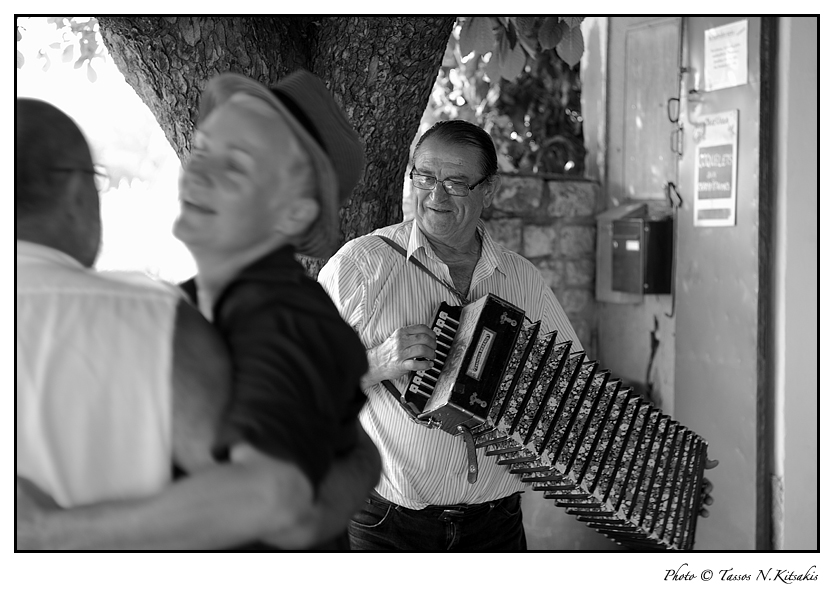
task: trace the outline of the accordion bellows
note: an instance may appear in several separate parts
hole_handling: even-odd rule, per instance
[[[421,413],[418,418],[454,435],[471,431],[476,447],[483,447],[489,455],[581,521],[624,546],[634,549],[688,550],[693,547],[708,443],[704,439],[663,413],[580,352],[571,353],[571,341],[562,341],[555,332],[540,333],[540,322],[527,321],[523,310],[491,294],[461,308],[442,303],[432,324],[438,339],[437,356],[433,369],[412,374],[403,399]]]

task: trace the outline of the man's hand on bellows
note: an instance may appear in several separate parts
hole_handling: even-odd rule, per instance
[[[424,324],[418,324],[400,328],[395,331],[381,344],[368,350],[369,371],[365,378],[373,382],[362,383],[369,385],[388,379],[396,379],[409,372],[431,368],[435,356],[436,342],[436,336],[430,327]]]
[[[706,506],[712,505],[714,501],[711,495],[711,491],[713,490],[713,484],[708,478],[704,477],[702,482],[701,497],[701,504],[699,514],[702,517],[709,517],[709,511]],[[705,470],[713,469],[719,464],[719,460],[712,460],[707,458],[705,465]]]

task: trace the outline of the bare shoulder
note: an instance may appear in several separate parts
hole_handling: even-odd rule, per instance
[[[224,341],[213,326],[204,318],[200,312],[186,301],[181,299],[177,308],[173,341],[172,391],[172,429],[174,457],[178,465],[187,471],[193,471],[211,463],[211,450],[221,417],[231,399],[231,364]]]

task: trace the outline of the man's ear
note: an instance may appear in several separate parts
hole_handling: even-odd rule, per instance
[[[490,177],[484,185],[483,206],[485,208],[489,207],[492,203],[494,195],[496,194],[500,186],[501,179],[499,175],[495,175]]]
[[[318,217],[320,210],[319,202],[315,199],[311,197],[305,197],[294,199],[291,203],[283,207],[276,222],[275,231],[288,237],[295,237],[305,234]]]
[[[67,182],[65,196],[60,205],[60,212],[61,219],[58,223],[63,223],[66,238],[74,242],[74,250],[70,253],[85,266],[92,267],[98,254],[101,243],[101,220],[100,199],[90,176],[81,172],[75,172]]]

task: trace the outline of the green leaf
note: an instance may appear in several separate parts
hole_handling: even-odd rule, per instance
[[[517,29],[518,41],[519,45],[521,45],[531,59],[535,59],[537,55],[538,42],[534,36],[529,36]]]
[[[92,83],[95,83],[97,79],[97,74],[93,67],[92,66],[91,62],[88,62],[87,67],[87,76],[88,80]]]
[[[580,60],[584,51],[584,39],[580,28],[573,28],[568,31],[556,47],[557,55],[573,68]]]
[[[571,17],[561,17],[562,22],[568,25],[571,29],[579,27],[585,17],[577,17],[573,16]]]
[[[463,20],[459,36],[459,50],[461,58],[464,58],[474,51],[474,42],[471,33],[472,18]]]
[[[562,30],[558,17],[547,17],[544,21],[539,31],[538,38],[542,51],[556,47],[559,43],[562,37]]]
[[[16,50],[16,58],[17,68],[22,68],[23,64],[24,66],[25,60],[23,54],[18,50]]]
[[[74,66],[74,69],[78,69],[82,66],[86,59],[82,56],[75,62]]]
[[[493,50],[495,46],[495,37],[493,33],[491,19],[487,17],[474,17],[472,20],[471,30],[472,40],[472,47],[475,52],[482,55]]]
[[[490,59],[484,67],[484,72],[491,82],[496,83],[500,81],[501,75],[501,70],[497,51],[492,53]]]
[[[73,58],[73,45],[67,45],[64,49],[62,53],[62,62],[66,63],[70,62]]]
[[[87,26],[82,32],[81,37],[81,48],[83,53],[88,56],[91,57],[95,56],[98,52],[98,40],[95,32]]]
[[[526,57],[521,45],[516,45],[515,47],[504,52],[502,52],[499,58],[500,72],[502,77],[509,81],[514,80],[522,71],[526,62]]]
[[[536,17],[516,17],[510,19],[515,21],[517,31],[526,36],[531,36],[534,32],[535,25],[536,21]]]

